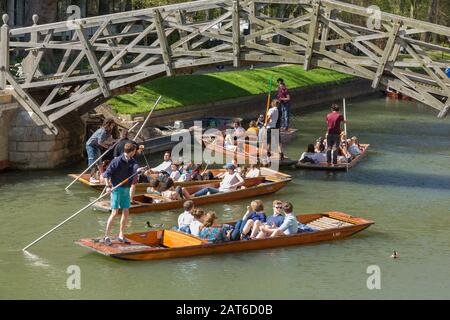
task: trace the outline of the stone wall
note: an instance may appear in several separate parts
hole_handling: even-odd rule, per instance
[[[15,116],[18,105],[15,103],[10,103],[6,104],[0,104],[0,171],[10,166],[9,165],[8,144],[8,134],[10,126],[11,119]]]
[[[44,134],[43,127],[37,126],[23,108],[19,108],[16,113],[15,117],[11,119],[9,134],[9,162],[11,168],[20,169],[48,169],[67,165],[79,162],[83,158],[84,146],[85,125],[78,115],[68,115],[63,121],[56,123],[60,133],[57,136]]]

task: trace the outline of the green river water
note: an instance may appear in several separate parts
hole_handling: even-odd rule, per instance
[[[230,254],[195,257],[158,261],[124,261],[101,256],[73,244],[75,238],[101,236],[107,219],[107,214],[88,210],[30,249],[31,255],[23,254],[21,248],[82,207],[99,193],[78,184],[73,186],[68,194],[63,189],[71,181],[64,174],[81,169],[84,165],[52,171],[26,172],[8,172],[0,174],[0,299],[286,299],[371,299],[450,298],[450,121],[436,119],[437,112],[427,107],[410,102],[371,98],[348,102],[349,135],[357,135],[361,142],[371,144],[367,157],[350,171],[329,175],[324,172],[288,170],[294,179],[286,188],[275,194],[261,197],[269,209],[273,199],[290,200],[294,205],[297,214],[335,210],[375,220],[375,225],[346,240],[309,245]],[[324,119],[328,106],[298,113],[293,123],[301,133],[287,147],[286,154],[296,159],[308,143],[324,133]],[[147,222],[174,225],[181,210],[130,216],[129,231],[143,231]],[[237,202],[207,206],[219,214],[221,222],[241,218],[248,201]],[[66,285],[67,267],[78,265],[81,271],[81,289],[69,290]],[[379,266],[381,274],[381,289],[368,290],[366,283],[368,277],[367,268],[372,265]],[[393,249],[399,251],[400,259],[390,259]]]

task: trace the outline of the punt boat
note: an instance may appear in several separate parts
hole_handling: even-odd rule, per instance
[[[210,243],[193,235],[171,230],[158,230],[127,234],[126,238],[130,240],[130,244],[124,244],[114,240],[111,245],[106,245],[99,240],[102,238],[83,238],[74,242],[79,245],[106,256],[128,260],[151,260],[224,253],[239,252],[252,250],[308,244],[325,241],[340,240],[355,234],[367,228],[375,222],[340,212],[326,212],[324,213],[298,215],[297,219],[300,223],[305,224],[315,230],[311,232],[301,232],[296,234],[265,239],[243,240],[215,243]]]
[[[100,191],[104,189],[105,185],[104,183],[94,183],[90,182],[90,174],[86,173],[81,176],[78,181],[85,185]],[[194,180],[179,182],[174,182],[175,187],[178,186],[184,187],[196,185],[201,185],[207,183],[218,182],[221,180],[217,179],[218,180],[207,180],[209,181],[201,180]],[[285,174],[268,168],[261,168],[261,175],[265,176],[274,177],[290,178],[290,175]],[[138,183],[136,186],[136,192],[146,192],[147,188],[150,187],[150,183]],[[209,169],[215,177],[221,173],[225,172],[225,169]],[[76,179],[79,174],[68,174],[69,177]]]
[[[345,163],[339,163],[333,166],[328,166],[327,162],[321,162],[317,164],[296,162],[295,166],[296,168],[303,169],[328,170],[326,171],[341,171],[349,169],[353,167],[365,156],[370,145],[371,144],[360,144],[360,145],[363,149],[360,155],[357,156],[347,164]]]
[[[247,198],[255,198],[264,195],[274,193],[285,187],[292,178],[282,177],[274,177],[262,176],[258,177],[245,179],[244,188],[232,191],[190,198],[196,206],[213,203],[226,203]],[[129,210],[130,213],[139,213],[157,211],[169,210],[181,208],[186,199],[178,200],[168,200],[158,195],[149,194],[135,195]],[[213,183],[206,183],[202,185],[192,186],[185,188],[191,195],[205,187],[209,187],[218,188],[220,183],[217,182]],[[109,199],[95,203],[93,209],[107,212],[111,211],[110,203]]]
[[[274,161],[278,162],[278,166],[280,167],[293,166],[297,161],[285,157],[281,159],[278,153],[274,154],[267,159],[259,158],[258,148],[254,144],[246,143],[239,149],[235,151],[230,150],[224,147],[222,143],[220,143],[210,136],[203,136],[202,142],[205,148],[210,150],[223,155],[223,158],[228,159],[236,159],[240,163],[247,163],[251,164],[262,163],[266,160],[271,162]],[[263,154],[267,154],[267,152],[263,152]]]

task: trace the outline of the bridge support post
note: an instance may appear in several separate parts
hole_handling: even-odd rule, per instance
[[[317,34],[318,25],[320,12],[320,0],[314,0],[312,4],[313,9],[313,13],[309,27],[307,45],[305,55],[304,70],[307,71],[311,69],[311,62],[314,49],[314,44]]]
[[[0,89],[5,89],[7,84],[6,73],[9,72],[9,27],[8,25],[9,17],[6,13],[2,16],[3,24],[0,28]]]
[[[232,7],[232,11],[233,37],[233,66],[235,67],[239,67],[240,65],[240,19],[239,4],[239,0],[234,0],[233,3]]]
[[[162,55],[166,70],[167,77],[168,76],[172,76],[173,74],[173,70],[171,58],[171,50],[167,40],[163,24],[163,20],[159,10],[155,10],[155,22],[157,34],[159,39],[160,45],[162,51]]]

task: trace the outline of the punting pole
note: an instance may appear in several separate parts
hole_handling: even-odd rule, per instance
[[[147,117],[141,127],[137,133],[135,137],[136,138],[138,137],[143,129],[146,125],[148,121],[149,120],[151,115],[155,108],[159,103],[159,102],[162,97],[163,96],[159,96],[152,109]]]
[[[89,166],[75,179],[64,189],[67,190],[76,182],[87,172],[102,159],[104,155],[110,151],[113,147],[115,147],[120,140],[117,140],[114,144],[107,149],[96,161]],[[139,123],[135,123],[129,130],[130,131],[134,129],[138,124]]]
[[[348,138],[347,135],[347,125],[346,120],[347,122],[346,111],[346,100],[344,96],[343,101],[343,105],[344,121],[345,121],[344,124],[344,130],[346,139]],[[346,159],[346,170],[348,173],[348,162]]]
[[[22,249],[22,251],[25,251],[30,247],[41,240],[54,231],[70,220],[77,216],[79,214],[93,205],[98,201],[110,193],[105,193],[101,195],[96,199],[66,219],[50,230]],[[124,184],[142,171],[142,168],[129,177],[124,180],[112,189],[111,192],[113,191]]]
[[[118,140],[110,147],[92,164],[65,188],[65,190],[67,190],[77,181],[81,178],[81,176],[87,172],[102,159],[104,155],[112,149],[121,140]],[[162,96],[159,96],[151,111],[145,120],[143,124],[139,130],[136,134],[133,140],[134,142],[140,134],[143,128],[144,128],[150,117],[157,104],[158,104]],[[139,123],[135,123],[128,131],[132,131],[138,124]]]

